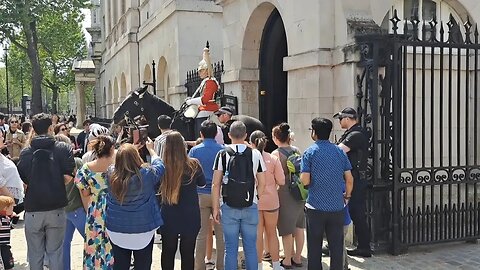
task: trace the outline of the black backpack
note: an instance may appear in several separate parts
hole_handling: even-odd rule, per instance
[[[30,174],[29,185],[27,192],[29,201],[35,202],[37,207],[41,209],[48,209],[57,206],[59,203],[58,199],[61,198],[66,200],[66,192],[64,184],[63,175],[58,164],[54,161],[53,147],[49,149],[34,149],[32,157],[32,164]],[[28,194],[28,190],[35,190],[35,193]],[[58,194],[59,191],[63,191],[63,194]]]
[[[224,203],[233,208],[244,208],[252,205],[255,194],[255,178],[253,173],[252,150],[248,146],[244,152],[237,152],[230,147],[226,147],[223,157],[224,159],[223,165],[226,158],[225,153],[229,155],[229,160],[224,171],[224,178],[222,182],[222,194]]]

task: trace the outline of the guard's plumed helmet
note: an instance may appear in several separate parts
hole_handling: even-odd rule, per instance
[[[207,62],[203,59],[199,62],[198,67],[198,71],[203,70],[209,69],[208,68]]]
[[[208,76],[210,77],[212,74],[212,69],[210,57],[209,45],[208,40],[205,49],[204,47],[203,54],[203,58],[199,63],[198,67],[198,71],[203,70],[208,70]]]

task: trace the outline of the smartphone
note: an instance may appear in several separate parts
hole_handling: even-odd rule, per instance
[[[136,129],[135,128],[132,132],[133,142],[135,144],[139,144],[140,142],[140,130]]]
[[[143,143],[147,142],[148,140],[148,130],[145,128],[141,128],[139,133],[140,137],[140,141]]]

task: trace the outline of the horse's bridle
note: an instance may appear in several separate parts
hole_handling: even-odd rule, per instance
[[[134,91],[136,92],[132,93],[138,96],[138,100],[136,100],[133,102],[136,107],[140,107],[141,114],[138,116],[142,116],[145,117],[144,113],[145,111],[145,109],[143,105],[143,97],[145,93],[139,94],[138,91]],[[130,118],[130,113],[127,109],[125,112],[125,115],[128,115]],[[139,99],[140,101],[140,102],[138,101]]]

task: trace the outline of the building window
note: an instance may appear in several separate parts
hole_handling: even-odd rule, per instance
[[[405,0],[404,3],[404,14],[406,18],[418,17],[420,21],[429,21],[438,16],[436,16],[437,10],[437,4],[435,1],[429,0]]]
[[[397,10],[398,16],[401,20],[398,24],[398,32],[403,35],[404,23],[407,22],[407,27],[408,29],[407,34],[414,35],[414,27],[411,21],[414,17],[419,19],[417,37],[421,40],[430,40],[432,32],[429,22],[436,18],[437,23],[436,34],[437,39],[440,40],[440,23],[443,22],[445,31],[444,38],[445,42],[448,38],[448,29],[445,24],[450,21],[452,21],[454,27],[460,27],[458,23],[462,21],[457,12],[448,4],[446,0],[395,0],[391,10],[386,15],[381,25],[382,29],[392,32],[392,24],[389,20],[392,16],[394,10]],[[461,42],[464,37],[457,37],[456,40]]]

